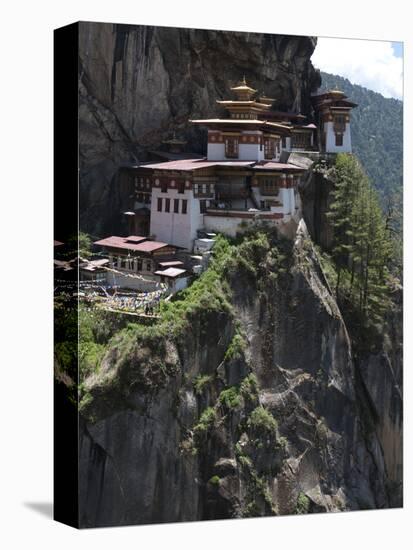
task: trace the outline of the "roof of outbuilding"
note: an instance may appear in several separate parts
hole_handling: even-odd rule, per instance
[[[175,278],[187,272],[185,271],[187,270],[173,267],[169,267],[168,269],[155,271],[155,275],[163,276],[171,278]]]
[[[95,242],[94,244],[108,247],[134,251],[141,252],[145,252],[150,253],[154,251],[165,247],[172,246],[166,243],[158,241],[148,240],[144,237],[137,236],[134,238],[142,240],[135,242],[131,242],[131,237],[126,237],[111,236]]]

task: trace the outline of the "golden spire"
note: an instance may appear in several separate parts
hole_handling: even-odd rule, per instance
[[[237,96],[238,100],[244,101],[248,101],[251,100],[252,96],[258,91],[248,86],[245,75],[244,74],[242,81],[237,86],[231,87],[231,89]]]

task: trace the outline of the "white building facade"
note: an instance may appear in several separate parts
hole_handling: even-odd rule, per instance
[[[344,93],[339,90],[330,90],[325,92],[319,92],[313,95],[313,104],[319,120],[319,133],[320,151],[328,153],[352,153],[350,118],[351,118],[351,110],[358,105],[350,101]]]
[[[249,222],[259,219],[279,225],[298,218],[300,205],[298,187],[301,175],[307,171],[308,166],[293,165],[294,152],[305,152],[315,154],[318,145],[321,150],[330,153],[351,152],[350,111],[355,104],[350,102],[342,92],[336,91],[323,92],[314,96],[314,107],[320,121],[317,144],[317,126],[305,122],[306,117],[299,113],[271,111],[273,100],[267,98],[253,99],[256,91],[248,86],[244,80],[239,86],[231,88],[237,96],[237,100],[220,100],[216,102],[227,110],[227,117],[195,120],[190,121],[206,128],[208,134],[207,159],[190,158],[143,165],[137,169],[138,189],[145,206],[150,205],[149,234],[151,238],[191,251],[201,229],[207,232],[220,232],[233,235]],[[151,199],[144,195],[150,184]]]

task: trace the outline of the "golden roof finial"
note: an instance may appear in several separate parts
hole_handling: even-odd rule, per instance
[[[242,80],[237,86],[231,87],[231,90],[237,93],[247,94],[248,95],[255,94],[256,90],[248,86],[246,80],[245,75],[244,75]]]

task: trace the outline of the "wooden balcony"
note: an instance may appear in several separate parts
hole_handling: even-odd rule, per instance
[[[245,199],[249,198],[250,195],[248,190],[246,189],[229,189],[227,190],[216,190],[216,196],[217,200],[228,200],[241,199]]]

